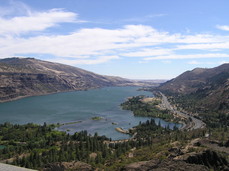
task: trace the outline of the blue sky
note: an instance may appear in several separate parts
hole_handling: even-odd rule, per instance
[[[170,79],[175,77],[185,71],[199,67],[208,68],[217,66],[221,64],[229,62],[229,14],[228,10],[229,0],[194,0],[190,1],[178,0],[64,0],[23,0],[19,1],[13,0],[0,0],[0,58],[13,57],[13,56],[24,57],[34,57],[39,59],[62,63],[82,68],[99,74],[119,76],[134,79]]]

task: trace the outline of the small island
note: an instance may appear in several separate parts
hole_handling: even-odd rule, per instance
[[[57,127],[61,127],[61,126],[75,124],[83,122],[81,121],[75,121],[71,122],[63,123],[58,123],[54,126]]]
[[[104,118],[102,117],[95,116],[95,117],[90,118],[93,120],[100,120]]]

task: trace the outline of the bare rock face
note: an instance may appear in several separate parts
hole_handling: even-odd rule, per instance
[[[154,160],[142,162],[133,163],[123,168],[123,171],[148,171],[152,170],[157,171],[172,171],[170,170],[179,171],[195,171],[199,170],[203,171],[207,171],[209,170],[206,166],[193,164],[190,164],[183,161],[178,161],[170,159],[165,159],[167,160]]]
[[[44,169],[42,170],[45,171],[63,171],[67,170],[82,171],[92,171],[92,167],[89,165],[85,163],[77,161],[78,162],[61,162],[53,163],[46,165]]]
[[[33,59],[35,58],[8,58],[0,60],[0,102],[12,100],[23,97],[29,96],[40,95],[59,92],[81,90],[85,90],[89,89],[102,87],[107,86],[115,86],[124,85],[132,82],[129,80],[117,77],[103,76],[74,67],[66,65],[44,61]]]
[[[189,156],[185,159],[184,160],[188,163],[195,164],[204,165],[215,170],[229,170],[229,164],[226,159],[219,155],[214,151],[208,150],[205,151],[201,153],[196,154]]]
[[[171,158],[163,160],[157,160],[143,161],[130,164],[126,166],[121,170],[126,171],[146,171],[150,170],[161,171],[172,171],[170,170],[179,171],[197,171],[201,170],[202,171],[206,171],[211,169],[216,170],[228,171],[229,169],[229,164],[226,159],[215,152],[210,150],[206,150],[199,153],[185,154],[178,153],[180,154],[179,159]]]

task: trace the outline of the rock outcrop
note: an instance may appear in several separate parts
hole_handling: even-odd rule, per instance
[[[186,161],[188,163],[202,165],[208,166],[206,167],[216,170],[229,170],[229,164],[226,159],[219,155],[214,151],[208,150],[207,150],[200,153],[188,156],[184,161]]]
[[[139,162],[130,164],[126,166],[121,170],[126,171],[147,171],[151,170],[156,171],[172,171],[170,170],[179,171],[195,171],[199,170],[203,171],[207,171],[209,170],[206,166],[193,164],[186,163],[185,161],[178,161],[170,159],[165,159],[167,160],[154,160]]]
[[[121,170],[126,171],[145,171],[149,170],[160,171],[169,171],[173,170],[180,171],[198,171],[196,170],[206,171],[211,169],[216,170],[228,171],[229,169],[229,165],[226,159],[214,151],[209,150],[203,151],[199,153],[195,153],[189,154],[190,153],[184,154],[179,151],[175,150],[176,155],[172,155],[167,159],[161,160],[157,160],[143,161],[130,164],[126,166]],[[178,155],[180,157],[174,157]],[[174,149],[171,151],[174,152]],[[171,157],[173,156],[174,158]]]

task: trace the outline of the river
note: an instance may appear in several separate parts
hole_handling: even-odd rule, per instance
[[[85,91],[80,91],[60,93],[42,96],[30,97],[10,102],[2,103],[0,105],[0,123],[8,122],[20,124],[23,124],[31,122],[39,124],[48,123],[65,123],[81,121],[77,123],[64,125],[59,128],[59,130],[68,132],[72,134],[77,131],[86,130],[92,135],[96,132],[100,135],[104,135],[115,140],[129,138],[129,135],[120,133],[115,130],[116,127],[120,127],[127,129],[137,125],[140,121],[143,122],[151,118],[147,117],[134,117],[131,111],[123,110],[120,108],[120,104],[125,101],[128,97],[140,95],[152,96],[152,92],[138,91],[138,87],[105,87],[107,88],[96,89]],[[157,124],[160,120],[162,126],[167,126],[168,124],[171,128],[175,125],[172,123],[168,123],[162,120],[155,118]],[[101,117],[101,120],[92,120],[92,117]]]

